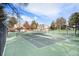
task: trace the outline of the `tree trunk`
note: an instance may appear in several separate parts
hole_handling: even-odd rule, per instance
[[[77,28],[77,24],[75,24],[75,34],[76,36]]]
[[[77,31],[75,27],[75,34],[76,36],[76,31]]]
[[[4,50],[6,39],[6,34],[7,30],[6,26],[2,23],[5,19],[4,20],[5,14],[4,13],[3,6],[4,5],[0,4],[0,57],[2,55]]]

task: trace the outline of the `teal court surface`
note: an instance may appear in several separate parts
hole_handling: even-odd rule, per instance
[[[10,32],[8,33],[8,37],[7,38],[5,47],[3,55],[6,56],[78,56],[79,54],[79,37],[77,37],[74,35],[74,31],[72,31],[70,30],[67,34],[67,31],[63,30],[52,30],[54,31],[50,31],[46,33],[44,32],[23,32],[25,33],[21,32],[20,33],[12,32],[14,33]]]

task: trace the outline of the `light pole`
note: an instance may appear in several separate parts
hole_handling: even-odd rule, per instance
[[[67,20],[66,27],[67,34],[68,36],[69,24]]]

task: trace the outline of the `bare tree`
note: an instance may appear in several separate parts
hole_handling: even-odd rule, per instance
[[[58,18],[57,18],[56,22],[58,30],[59,28],[60,30],[62,26],[66,24],[66,20],[62,17]]]
[[[38,23],[37,25],[36,21],[32,21],[31,26],[31,28],[32,30],[37,29]]]
[[[25,29],[26,30],[30,30],[31,28],[29,23],[28,22],[27,20],[23,25],[23,26]]]

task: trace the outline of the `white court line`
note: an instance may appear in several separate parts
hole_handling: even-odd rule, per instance
[[[58,39],[50,34],[48,34],[46,35],[50,35],[49,36],[37,35],[35,36],[38,36],[46,38],[53,40],[54,39]]]
[[[29,41],[27,40],[29,44],[30,44],[36,48],[38,48],[36,46]],[[23,36],[22,38],[25,40],[25,38]],[[32,40],[32,39],[31,38],[31,40]]]
[[[37,38],[33,38],[28,40],[33,40],[37,42],[41,45],[46,45],[38,41],[34,40],[35,39],[39,39]],[[29,42],[34,46],[37,47],[29,41],[27,40]],[[25,39],[24,36],[23,38]]]
[[[39,39],[37,38],[31,38],[33,39],[29,39],[29,40],[33,40],[39,43],[39,44],[46,45],[38,41],[34,40],[35,39]],[[51,46],[52,44],[48,45],[45,46],[40,48],[45,48]],[[51,38],[52,41],[52,38],[57,39],[56,37],[48,37],[46,38]],[[41,36],[45,38],[47,36],[38,35],[36,36]],[[32,45],[36,47],[36,46],[31,43]],[[25,38],[24,37],[24,39],[25,39]],[[28,41],[28,42],[29,42],[30,41]]]
[[[44,37],[49,38],[50,38],[53,39],[51,38],[58,39],[55,37],[49,37],[41,35],[35,35],[38,36],[46,38]],[[38,41],[34,40],[35,39],[39,39],[37,38],[31,38],[33,39],[29,39],[29,40],[33,40],[37,42],[42,45],[46,45],[42,43]],[[37,46],[33,45],[30,41],[31,44],[36,47]],[[23,38],[25,39],[24,36]],[[46,47],[48,46],[44,46]],[[30,37],[29,36],[29,38],[30,38]],[[63,36],[63,38],[64,38],[64,37]],[[66,39],[66,38],[65,37],[65,39]],[[27,41],[29,42],[28,40]],[[42,48],[43,48],[43,47],[42,46]]]
[[[4,56],[6,50],[7,42],[7,41],[11,40],[14,40],[12,39],[16,38],[16,35],[15,37],[9,38],[7,38],[8,40],[7,39],[4,47],[4,50],[2,55]]]
[[[4,56],[6,48],[6,42],[5,44],[2,56]]]
[[[41,35],[35,35],[38,36],[42,37],[51,39],[52,37],[45,36]]]
[[[8,37],[6,41],[13,40],[15,37],[16,39],[16,36],[12,36],[14,37],[9,38]]]

